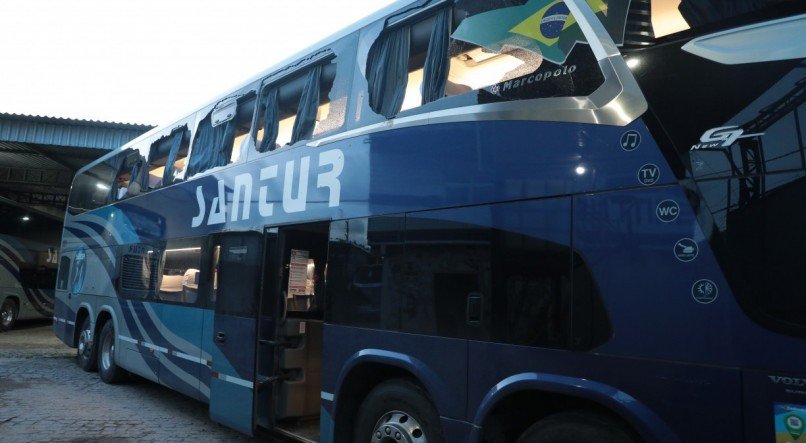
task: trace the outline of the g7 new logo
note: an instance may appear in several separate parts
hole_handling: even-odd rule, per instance
[[[723,127],[713,128],[706,131],[700,138],[700,143],[692,145],[691,150],[713,149],[718,148],[725,148],[729,147],[739,139],[760,136],[765,133],[744,134],[744,130],[736,126],[727,126]]]

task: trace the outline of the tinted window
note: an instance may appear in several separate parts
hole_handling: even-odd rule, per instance
[[[403,298],[402,324],[407,331],[450,336],[483,339],[506,343],[562,348],[568,345],[571,290],[569,206],[567,202],[549,201],[499,205],[415,214],[406,217],[406,289]]]
[[[218,256],[217,272],[215,276],[216,294],[216,312],[236,316],[249,317],[254,315],[256,306],[257,292],[260,286],[260,272],[262,268],[262,237],[256,233],[245,233],[241,234],[225,235],[220,239],[220,248],[216,252]]]
[[[378,217],[376,218],[331,222],[330,241],[327,274],[328,301],[326,305],[329,321],[346,325],[396,330],[399,326],[400,294],[402,289],[404,249],[403,242],[404,217]]]
[[[714,234],[712,243],[718,259],[743,307],[752,317],[769,327],[783,332],[806,335],[806,298],[801,296],[804,283],[802,269],[806,268],[806,233],[800,224],[806,217],[803,207],[806,185],[806,106],[800,103],[806,89],[806,68],[798,65],[742,108],[736,109],[733,117],[719,128],[723,137],[733,132],[741,137],[709,145],[699,141],[682,155],[688,163],[710,216],[703,229]]]
[[[642,46],[654,43],[654,39],[682,31],[704,27],[709,31],[714,31],[720,28],[720,24],[729,26],[736,20],[756,20],[791,14],[795,12],[799,2],[790,0],[608,0],[607,5],[607,15],[599,14],[616,43],[623,43],[626,48]],[[623,13],[629,7],[629,12],[625,30],[623,22]]]
[[[117,169],[111,162],[115,159],[111,159],[93,167],[77,176],[75,178],[71,188],[68,207],[71,214],[78,214],[104,205],[110,202],[111,192]]]
[[[57,289],[67,290],[67,288],[71,259],[65,255],[60,258],[58,274],[57,285]]]
[[[572,253],[570,246],[570,203],[566,200],[549,200],[409,214],[405,217],[383,217],[331,223],[331,241],[327,280],[329,321],[340,324],[542,347],[588,349],[604,343],[611,335],[610,325],[591,275],[581,257]]]
[[[53,268],[42,266],[38,266],[31,264],[21,264],[19,269],[20,277],[20,282],[24,287],[34,289],[47,289],[51,290],[55,288],[57,270]]]

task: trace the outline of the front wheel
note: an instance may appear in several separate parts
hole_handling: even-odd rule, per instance
[[[374,388],[366,397],[359,408],[354,433],[354,441],[375,443],[388,442],[413,443],[440,443],[444,441],[441,431],[438,413],[425,394],[421,387],[407,380],[398,379],[385,382]]]
[[[114,384],[122,380],[124,373],[123,369],[117,366],[115,359],[115,333],[113,323],[110,319],[104,325],[101,331],[99,339],[98,360],[97,364],[100,377],[105,383]]]
[[[81,331],[78,342],[76,359],[79,367],[88,372],[96,371],[97,366],[97,347],[95,344],[96,341],[92,330],[90,318],[86,317],[82,322]]]
[[[609,443],[634,443],[639,440],[633,437],[630,432],[618,423],[608,417],[596,413],[581,411],[569,411],[550,415],[540,420],[525,431],[516,442],[519,443],[569,443],[586,442]]]
[[[12,329],[16,322],[18,315],[18,310],[17,305],[15,301],[11,299],[5,299],[0,307],[0,332],[4,331],[8,331]]]

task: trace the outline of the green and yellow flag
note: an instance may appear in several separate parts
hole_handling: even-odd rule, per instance
[[[472,16],[464,20],[452,34],[452,38],[480,46],[495,52],[500,52],[504,46],[513,46],[541,54],[545,59],[558,64],[563,63],[575,43],[560,45],[560,38],[573,33],[575,41],[584,41],[573,16],[563,0],[530,0],[525,5],[496,9]],[[587,0],[588,5],[597,13],[607,15],[609,0]]]

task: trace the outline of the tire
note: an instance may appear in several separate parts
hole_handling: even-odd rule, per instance
[[[443,443],[444,441],[437,411],[419,386],[407,380],[399,379],[393,379],[380,384],[370,392],[359,407],[352,441],[378,443],[388,441],[407,441],[419,443]]]
[[[635,443],[640,441],[632,436],[631,432],[615,421],[601,414],[578,411],[570,411],[550,415],[540,420],[527,429],[516,442],[518,443],[570,443],[587,442],[608,443]]]
[[[91,322],[87,316],[82,323],[78,343],[76,360],[79,367],[85,371],[92,372],[97,369],[97,350],[96,341],[97,337],[93,337]]]
[[[11,330],[16,323],[19,312],[17,304],[14,300],[7,297],[0,306],[0,332]]]
[[[125,377],[125,371],[116,364],[115,359],[115,333],[112,319],[106,321],[99,335],[97,350],[97,364],[99,375],[102,381],[109,384],[114,384],[119,382]]]

